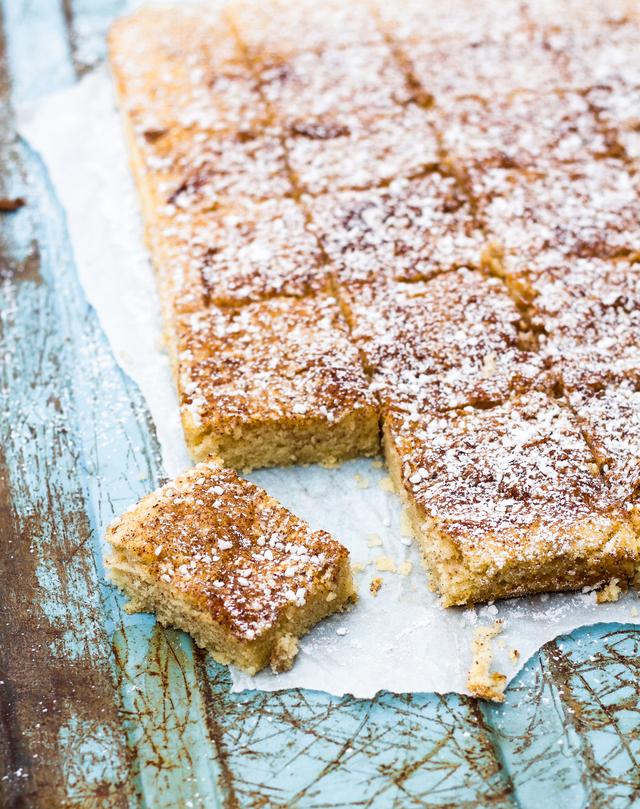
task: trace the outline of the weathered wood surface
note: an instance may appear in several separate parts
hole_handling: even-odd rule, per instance
[[[504,706],[485,705],[457,696],[379,694],[375,700],[340,699],[312,692],[230,695],[228,672],[208,659],[181,633],[157,629],[152,619],[125,616],[118,596],[102,582],[101,536],[111,517],[154,486],[163,476],[152,424],[138,390],[117,368],[93,311],[88,307],[77,281],[63,214],[38,157],[13,135],[12,105],[69,85],[104,56],[104,31],[124,4],[118,0],[3,0],[3,37],[0,58],[0,196],[26,198],[27,205],[14,213],[0,213],[0,349],[2,353],[0,470],[0,806],[13,807],[327,807],[628,807],[640,805],[639,632],[628,626],[586,628],[546,646],[510,686]]]

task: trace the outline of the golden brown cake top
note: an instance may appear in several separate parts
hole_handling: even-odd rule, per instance
[[[307,593],[349,553],[323,531],[313,532],[307,524],[294,516],[257,486],[241,479],[231,470],[223,469],[219,461],[211,459],[157,490],[129,509],[108,531],[107,538],[116,551],[135,558],[136,562],[145,566],[148,574],[170,584],[213,616],[216,621],[240,639],[251,640],[273,625],[286,604],[303,604]]]
[[[520,338],[519,326],[522,315],[499,280],[464,268],[439,275],[426,282],[380,282],[368,284],[353,284],[342,289],[342,293],[352,329],[352,336],[363,353],[368,367],[372,372],[389,370],[398,376],[407,371],[420,374],[441,374],[453,369],[468,372],[479,369],[498,355],[518,349]]]
[[[616,501],[622,504],[636,505],[638,494],[637,489],[640,482],[640,386],[637,379],[621,379],[616,385],[610,384],[590,392],[586,386],[573,390],[569,397],[569,401],[576,414],[587,439],[594,452],[601,470]]]
[[[569,262],[565,262],[513,275],[510,279],[511,286],[524,301],[530,301],[530,320],[534,329],[540,331],[541,354],[554,359],[566,359],[582,357],[590,363],[620,360],[640,364],[640,273],[637,266],[621,261],[614,263],[592,258],[577,258]]]
[[[405,281],[426,280],[441,272],[459,267],[480,265],[482,249],[486,239],[477,226],[468,203],[457,186],[456,178],[442,165],[431,163],[427,175],[413,180],[397,179],[387,186],[366,191],[346,191],[330,195],[323,195],[308,202],[314,226],[340,283],[368,282],[386,278]]]
[[[361,366],[357,349],[349,339],[347,328],[334,298],[325,294],[310,298],[280,298],[235,309],[212,309],[188,316],[179,327],[180,374],[179,383],[183,406],[194,419],[207,423],[222,418],[226,420],[265,422],[289,418],[293,425],[313,417],[332,422],[359,409],[375,407],[375,400]]]
[[[421,416],[416,420],[396,413],[389,419],[389,429],[403,462],[403,475],[408,492],[425,513],[442,526],[464,554],[486,557],[491,566],[509,558],[543,561],[564,552],[566,544],[577,540],[572,531],[580,521],[606,522],[613,511],[613,502],[599,474],[599,470],[571,412],[566,406],[541,392],[533,392],[488,410],[477,410],[469,406],[461,411]],[[584,538],[586,548],[588,544],[588,531]]]

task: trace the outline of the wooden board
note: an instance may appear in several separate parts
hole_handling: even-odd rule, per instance
[[[547,645],[509,687],[503,707],[456,696],[379,694],[373,701],[332,697],[315,691],[230,695],[228,672],[204,656],[183,633],[158,629],[151,618],[129,617],[121,609],[122,600],[102,581],[101,536],[111,518],[164,479],[154,429],[139,391],[118,368],[76,277],[64,216],[38,156],[14,136],[12,106],[68,85],[104,56],[104,34],[109,21],[123,9],[118,0],[3,0],[3,39],[0,69],[0,197],[24,197],[28,204],[14,213],[0,213],[0,350],[2,354],[0,444],[0,807],[53,807],[325,807],[631,807],[640,803],[639,635],[634,628],[614,625],[583,629]]]

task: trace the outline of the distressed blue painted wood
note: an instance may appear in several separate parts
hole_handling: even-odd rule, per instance
[[[154,429],[139,391],[115,364],[108,345],[78,283],[62,211],[39,158],[13,136],[11,103],[30,100],[69,84],[104,56],[104,33],[111,18],[122,11],[122,0],[2,0],[4,41],[0,73],[0,195],[26,198],[27,206],[12,214],[0,214],[0,376],[0,806],[15,807],[341,807],[615,807],[640,806],[640,740],[638,632],[629,626],[587,628],[545,646],[509,687],[504,707],[455,696],[379,694],[374,700],[341,699],[315,692],[229,694],[229,673],[194,647],[187,635],[158,628],[151,617],[125,615],[120,597],[103,582],[101,537],[109,520],[164,479]]]

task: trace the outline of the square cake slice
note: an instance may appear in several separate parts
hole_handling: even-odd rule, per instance
[[[569,408],[541,392],[531,392],[488,410],[465,409],[411,419],[407,414],[391,414],[385,418],[384,437],[386,454],[394,483],[407,507],[416,533],[446,606],[458,605],[537,592],[577,589],[617,579],[632,579],[639,554],[639,543],[625,515],[610,494],[592,454]]]
[[[335,299],[325,294],[302,299],[280,298],[236,308],[215,308],[187,316],[179,321],[178,375],[184,432],[191,456],[198,461],[213,451],[233,468],[259,467],[340,460],[379,452],[379,420],[377,403],[364,372],[357,349],[352,345]]]
[[[454,268],[480,265],[485,238],[476,226],[468,204],[457,187],[455,179],[437,161],[437,152],[435,147],[431,156],[425,155],[424,175],[412,180],[400,177],[381,187],[364,190],[347,190],[334,194],[321,195],[307,202],[314,225],[339,282],[344,285],[359,283],[374,283],[382,279],[401,281],[425,281]],[[416,133],[417,125],[411,134],[421,143],[426,139]]]
[[[297,518],[257,486],[238,477],[234,472],[223,468],[221,461],[213,456],[130,507],[123,516],[109,527],[106,538],[114,550],[105,560],[108,578],[131,599],[127,612],[155,612],[158,622],[185,630],[220,663],[232,664],[253,675],[269,663],[275,672],[291,669],[299,639],[324,617],[340,611],[356,600],[348,551],[325,532],[311,530],[308,524]]]
[[[400,378],[407,373],[431,376],[457,369],[470,373],[491,366],[498,356],[510,351],[516,352],[522,340],[521,321],[522,315],[499,280],[464,268],[443,273],[429,280],[410,283],[391,281],[345,284],[340,289],[341,301],[351,328],[352,338],[362,353],[366,369],[376,378]]]

